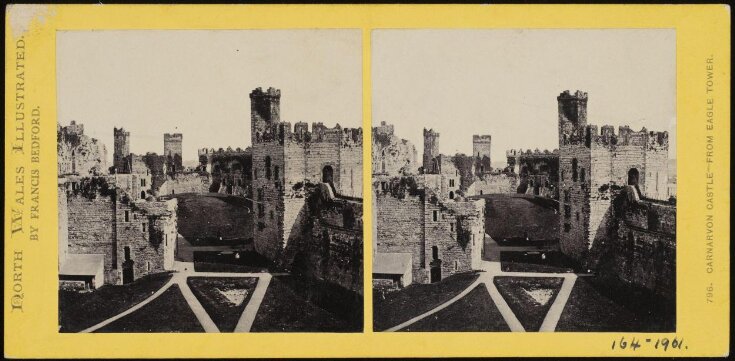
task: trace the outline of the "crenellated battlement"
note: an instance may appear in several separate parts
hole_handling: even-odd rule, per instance
[[[280,97],[281,94],[280,89],[276,89],[272,87],[266,88],[268,89],[264,92],[262,87],[259,87],[255,89],[250,93],[250,98],[259,97]]]
[[[430,136],[431,137],[438,138],[440,135],[440,133],[435,131],[432,129],[427,129],[425,128],[424,127],[423,132],[425,138]]]
[[[338,143],[343,146],[350,145],[362,145],[362,128],[343,128],[338,124],[331,128],[326,126],[321,122],[313,122],[310,130],[307,122],[298,122],[292,127],[290,122],[282,121],[271,125],[256,139],[256,143],[278,142],[283,145],[286,142],[293,142],[302,144],[321,143]]]
[[[231,147],[227,147],[226,149],[222,148],[217,149],[213,148],[206,148],[198,149],[198,156],[204,156],[211,155],[209,156],[220,155],[237,155],[247,153],[251,151],[249,147],[245,149],[238,147],[234,149]]]
[[[130,136],[130,132],[125,130],[123,127],[119,128],[114,127],[114,136],[116,137],[121,136],[128,137]]]
[[[473,142],[477,143],[482,142],[491,142],[491,135],[473,135]]]
[[[533,150],[529,149],[525,150],[521,149],[512,149],[506,151],[506,157],[520,157],[524,156],[543,157],[559,157],[559,150],[557,149],[550,151],[547,148],[542,151],[537,148]]]
[[[84,125],[82,124],[77,124],[73,119],[68,126],[64,126],[58,125],[60,126],[56,127],[67,135],[74,135],[79,136],[84,135]]]
[[[570,90],[565,90],[556,98],[559,100],[565,100],[569,99],[580,100],[587,100],[588,97],[587,92],[585,92],[578,90],[573,93],[572,94]]]
[[[587,135],[586,144],[596,144],[606,146],[640,146],[649,149],[656,149],[667,150],[669,142],[667,131],[649,131],[644,127],[639,131],[634,131],[628,126],[619,126],[617,135],[613,126],[609,125],[605,125],[599,128],[595,125],[588,125],[586,129]]]
[[[165,133],[164,136],[164,140],[167,141],[173,141],[177,140],[180,141],[183,139],[183,135],[180,133]]]

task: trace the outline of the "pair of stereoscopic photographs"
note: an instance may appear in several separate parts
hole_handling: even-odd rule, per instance
[[[57,33],[59,264],[59,332],[348,332],[379,331],[598,332],[602,331],[671,332],[676,330],[676,183],[675,34],[673,30],[376,30],[372,32],[370,65],[364,68],[361,30],[245,30],[241,31],[63,31]],[[362,129],[368,100],[372,129]],[[372,324],[364,325],[365,307],[372,308]],[[364,163],[368,149],[373,161]]]

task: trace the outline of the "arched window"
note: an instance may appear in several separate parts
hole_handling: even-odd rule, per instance
[[[271,179],[271,160],[270,156],[266,156],[265,159],[265,165],[266,179]]]
[[[576,158],[575,158],[573,159],[572,160],[572,181],[574,181],[576,182],[578,178],[578,171],[577,166],[578,168],[578,162]]]
[[[280,178],[280,170],[279,166],[274,166],[274,179],[279,180]]]
[[[580,180],[581,182],[585,182],[586,176],[585,169],[583,168],[581,168],[580,175]]]
[[[437,246],[432,246],[432,257],[434,260],[438,260],[439,259],[438,248]]]

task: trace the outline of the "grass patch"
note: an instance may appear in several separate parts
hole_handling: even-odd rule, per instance
[[[111,333],[144,333],[167,332],[205,332],[184,298],[179,289],[178,285],[173,285],[160,296],[140,309],[100,329],[96,332]]]
[[[357,332],[362,331],[362,322],[358,325],[343,319],[332,313],[316,305],[291,287],[293,282],[286,277],[273,277],[267,290],[251,329],[252,332]],[[360,307],[360,318],[362,313]]]
[[[484,332],[508,332],[510,329],[492,300],[484,284],[480,284],[467,295],[448,307],[413,324],[400,331],[413,332],[420,332],[424,331],[439,332],[467,331]]]
[[[84,293],[59,290],[59,332],[78,332],[125,311],[149,297],[171,279],[171,273],[159,273],[142,277],[129,284],[123,285],[106,285],[94,291]]]
[[[397,325],[434,308],[451,299],[465,289],[480,276],[474,272],[453,275],[439,282],[430,284],[412,284],[400,290],[384,294],[377,292],[373,292],[373,301],[374,327],[375,331],[381,331]]]
[[[254,291],[258,281],[256,278],[231,277],[188,277],[187,283],[192,291],[221,332],[233,332],[238,322]],[[236,299],[230,300],[221,292],[246,291],[242,300]]]
[[[626,289],[609,284],[603,284],[592,277],[579,277],[576,282],[557,326],[557,331],[578,332],[672,332],[676,331],[675,322],[675,307],[654,301],[630,288]]]
[[[542,252],[546,257],[542,259],[540,253],[534,254],[523,254],[526,252],[508,252],[500,251],[501,269],[506,272],[530,272],[553,273],[562,273],[573,272],[575,268],[575,263],[559,252]]]
[[[238,252],[240,258],[235,258],[235,252],[224,254],[222,252],[206,251],[194,251],[193,255],[194,269],[199,272],[225,272],[250,273],[267,272],[272,265],[266,258],[252,251],[242,252]]]
[[[523,326],[526,331],[538,331],[556,297],[563,283],[563,278],[555,277],[521,277],[499,276],[494,278],[494,283],[497,287],[499,292],[505,300]],[[535,299],[532,294],[535,294],[542,299]]]
[[[252,239],[253,215],[247,202],[243,197],[215,194],[190,194],[173,195],[178,201],[177,215],[178,219],[179,233],[184,237],[194,246],[236,245],[242,244]]]

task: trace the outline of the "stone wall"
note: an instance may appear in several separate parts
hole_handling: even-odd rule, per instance
[[[417,162],[417,152],[415,146],[407,140],[397,137],[394,133],[393,126],[382,122],[380,127],[373,127],[372,146],[372,170],[373,174],[389,175],[393,176],[402,175],[416,174],[419,166]]]
[[[312,252],[311,259],[312,274],[319,279],[335,284],[362,295],[363,291],[363,267],[362,206],[362,202],[340,199],[335,199],[327,202],[321,202],[318,206],[311,208],[313,222],[310,251]]]
[[[60,176],[69,174],[82,175],[102,175],[108,172],[106,147],[99,141],[84,134],[84,129],[82,124],[77,124],[73,120],[69,126],[65,126],[57,125],[57,174]]]
[[[475,181],[470,185],[465,193],[466,196],[472,196],[488,194],[507,194],[516,193],[519,181],[519,175],[512,173],[492,173],[483,175],[481,178]]]
[[[173,269],[177,232],[176,211],[176,199],[163,201],[136,199],[117,185],[124,185],[121,179],[138,179],[136,175],[116,175],[108,177],[78,177],[67,180],[59,190],[65,194],[66,202],[68,245],[67,254],[100,254],[104,256],[104,284],[120,284],[123,280],[123,271],[126,261],[132,261],[134,279],[149,274]],[[60,206],[60,223],[63,219],[62,208]],[[60,238],[59,243],[61,249],[64,241]]]
[[[412,277],[417,282],[424,283],[428,282],[425,259],[424,230],[424,194],[423,189],[419,189],[414,177],[373,177],[373,191],[375,195],[375,202],[373,206],[376,211],[375,227],[376,231],[376,253],[406,253],[412,255]]]
[[[119,280],[116,243],[115,193],[105,195],[82,191],[71,184],[66,187],[67,197],[68,225],[68,254],[104,254],[104,265],[105,273],[104,284],[117,284]]]
[[[65,180],[64,178],[58,178],[57,189],[57,201],[58,223],[58,263],[59,269],[64,263],[66,261],[69,249],[69,237],[68,233],[69,229],[69,220]]]
[[[412,255],[413,273],[413,282],[426,283],[431,281],[431,267],[439,269],[441,278],[457,273],[479,269],[484,237],[484,200],[466,200],[445,198],[434,192],[432,186],[426,186],[437,179],[441,181],[441,175],[422,175],[423,180],[412,177],[373,177],[373,187],[376,197],[377,229],[376,252],[381,253],[407,253]]]
[[[609,242],[604,245],[597,260],[597,271],[607,277],[615,277],[635,287],[644,289],[670,300],[675,300],[676,296],[676,209],[675,205],[646,200],[633,200],[624,193],[617,199],[612,207],[608,238]]]
[[[198,173],[179,173],[173,176],[167,176],[165,180],[158,190],[157,195],[167,195],[187,193],[196,193],[201,194],[209,192],[211,185],[211,180],[210,175]]]

